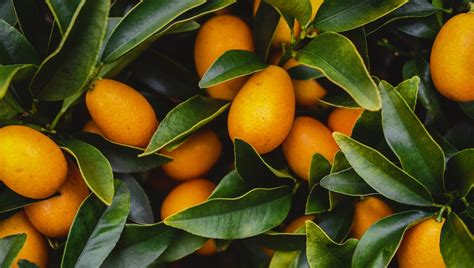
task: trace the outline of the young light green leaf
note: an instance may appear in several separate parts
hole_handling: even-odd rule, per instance
[[[207,88],[227,81],[263,70],[268,66],[265,63],[261,62],[257,55],[252,52],[244,50],[229,50],[220,56],[211,66],[206,72],[199,83],[199,88]]]
[[[353,43],[347,38],[339,34],[328,32],[320,35],[315,38],[307,45],[297,53],[296,60],[301,63],[316,69],[323,73],[329,80],[342,88],[363,108],[372,111],[379,110],[381,105],[380,95],[374,82],[370,76],[366,67],[361,57]],[[343,54],[343,59],[339,56]]]
[[[417,223],[431,214],[421,211],[413,210],[411,211],[406,211],[394,214],[386,217],[373,224],[366,232],[360,240],[355,250],[352,260],[352,267],[356,268],[371,267],[387,267],[391,260],[394,256],[400,244],[404,234],[409,227]]]
[[[175,229],[174,234],[168,246],[158,259],[158,262],[172,262],[183,258],[191,254],[203,246],[203,244],[209,239],[202,237],[198,236],[179,230]]]
[[[459,192],[462,198],[468,195],[474,186],[474,148],[470,148],[459,152],[449,159],[448,164],[448,168],[447,175],[450,181],[456,188]]]
[[[59,142],[65,147],[62,148],[72,155],[76,160],[81,173],[84,180],[93,193],[103,202],[107,205],[111,204],[114,194],[114,183],[112,170],[110,164],[102,153],[98,149],[87,143],[73,139],[64,139]]]
[[[445,167],[444,153],[438,144],[432,138],[421,122],[401,96],[391,85],[383,80],[379,85],[381,91],[382,101],[382,122],[385,139],[399,159],[405,171],[415,178],[429,190],[432,194],[440,194],[444,192],[444,184],[443,182]]]
[[[36,50],[26,38],[15,28],[0,18],[0,49],[3,53],[0,53],[0,64],[4,65],[11,64],[39,64],[39,56]]]
[[[97,197],[91,194],[82,204],[78,211],[71,227],[65,247],[61,265],[62,268],[77,267],[99,267],[104,261],[118,242],[126,222],[130,207],[129,205],[130,199],[130,195],[125,183],[119,181],[115,181],[116,192],[111,205],[108,207],[101,202]]]
[[[33,74],[37,67],[36,65],[28,64],[18,64],[14,65],[0,65],[0,100],[4,97],[11,83],[16,80],[20,80],[33,75]]]
[[[273,38],[274,38],[275,32],[276,29],[281,17],[279,13],[270,5],[262,0],[254,17],[252,26],[255,46],[255,50],[260,59],[266,62]]]
[[[320,31],[325,32],[330,31],[341,32],[353,29],[364,25],[384,16],[408,2],[408,0],[387,0],[383,1],[375,0],[364,0],[360,1],[356,0],[333,0],[329,1],[324,1],[319,10],[313,23],[314,26]]]
[[[440,244],[441,253],[445,262],[448,267],[460,267],[466,268],[470,267],[473,262],[474,264],[474,237],[464,222],[452,211],[447,217],[443,225],[441,233]]]
[[[306,250],[307,250],[308,261],[311,267],[349,267],[351,262],[353,252],[356,247],[358,241],[355,239],[348,239],[345,243],[341,244],[333,241],[318,225],[311,221],[306,221],[307,246]]]
[[[374,194],[376,193],[374,189],[367,184],[352,168],[333,173],[323,178],[320,182],[321,186],[331,191],[347,195],[356,196],[364,196]]]
[[[84,5],[87,0],[70,0],[66,1],[56,0],[46,0],[46,4],[47,4],[51,12],[54,17],[60,31],[63,36],[69,27],[71,22],[75,23],[76,18],[79,11]]]
[[[292,20],[295,19],[299,22],[301,26],[305,27],[309,22],[311,18],[312,10],[311,2],[308,0],[263,0],[273,6],[283,14],[285,18],[288,18]],[[289,21],[288,23],[291,27],[293,25],[293,21]]]
[[[0,268],[8,268],[14,266],[12,264],[15,259],[25,243],[27,238],[27,234],[21,233],[23,234],[17,234],[4,237],[0,239]]]
[[[411,110],[415,110],[417,100],[418,92],[418,87],[420,83],[420,78],[417,76],[413,76],[412,78],[404,80],[404,81],[399,84],[396,88],[405,101],[409,106]]]
[[[144,156],[152,154],[173,143],[181,140],[211,121],[226,110],[230,103],[227,102],[208,98],[197,95],[181,103],[169,112],[161,122],[145,151],[141,156]]]
[[[290,187],[286,186],[267,189],[257,188],[238,198],[220,198],[212,199],[166,218],[164,222],[168,225],[196,235],[212,238],[223,239],[239,239],[254,236],[265,232],[279,225],[286,217],[291,207],[292,191]],[[256,219],[255,215],[260,215]]]
[[[334,133],[333,135],[338,145],[357,174],[365,180],[365,182],[377,191],[388,198],[404,204],[420,206],[431,206],[433,202],[431,195],[425,187],[401,169],[388,160],[385,156],[371,148],[364,145],[340,133]]]

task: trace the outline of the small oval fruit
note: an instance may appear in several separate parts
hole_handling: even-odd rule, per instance
[[[68,161],[68,175],[66,180],[59,189],[60,195],[35,203],[25,207],[25,212],[31,223],[43,234],[49,237],[60,238],[66,236],[72,224],[76,214],[81,204],[89,194],[89,190],[80,173],[77,166],[72,161]]]
[[[228,117],[228,128],[230,139],[240,138],[253,146],[261,154],[267,153],[278,147],[284,140],[291,128],[295,112],[295,101],[294,92],[291,79],[284,69],[277,66],[271,65],[264,70],[255,74],[248,80],[235,98],[231,106]]]
[[[93,120],[104,134],[106,138],[116,142],[132,146],[140,147],[144,147],[148,144],[158,125],[158,121],[155,113],[149,102],[139,92],[125,84],[120,82],[108,79],[103,79],[95,82],[93,89],[89,90],[86,95],[86,105]]]
[[[292,79],[294,89],[295,93],[296,104],[302,106],[311,106],[317,104],[319,100],[325,96],[327,92],[315,79],[303,80],[298,80]],[[291,68],[299,65],[294,58],[290,58],[284,66],[287,70]]]
[[[354,215],[353,222],[351,230],[351,237],[355,238],[360,239],[370,226],[379,220],[394,213],[392,210],[385,202],[378,198],[370,196],[363,199],[355,203],[354,211]]]
[[[204,129],[195,133],[177,148],[171,151],[163,150],[160,152],[163,154],[172,157],[172,161],[163,165],[162,166],[163,171],[170,177],[177,180],[185,180],[200,177],[208,172],[213,167],[220,157],[222,149],[222,145],[215,132],[209,129]]]
[[[0,178],[8,188],[23,196],[38,199],[45,198],[55,193],[66,179],[67,173],[67,163],[65,157],[60,149],[50,138],[36,130],[25,126],[12,125],[4,127],[0,129]]]
[[[253,36],[250,28],[243,20],[238,17],[230,15],[219,15],[210,19],[201,26],[195,41],[194,54],[195,64],[198,75],[202,78],[205,73],[218,58],[227,51],[232,50],[245,50],[253,52],[254,50]],[[247,76],[236,78],[228,81],[211,87],[207,89],[208,94],[213,98],[229,100],[232,100],[237,93],[248,78]]]
[[[313,155],[318,153],[325,157],[328,161],[332,162],[334,156],[339,149],[333,138],[330,130],[323,124],[317,120],[307,116],[296,117],[290,132],[282,145],[284,155],[291,169],[301,178],[307,180],[309,179],[309,172]]]
[[[454,16],[443,25],[434,42],[431,53],[430,62],[430,67],[432,79],[438,91],[443,95],[452,100],[462,102],[474,101],[474,20],[474,13],[467,13]]]
[[[217,253],[217,247],[214,239],[209,239],[201,248],[196,251],[197,254],[204,256],[208,256],[213,255],[216,253]]]
[[[83,130],[85,132],[93,133],[99,135],[103,136],[103,134],[98,125],[92,120],[90,120],[84,125]]]
[[[313,221],[315,217],[314,215],[305,215],[297,218],[292,221],[285,227],[284,232],[287,233],[293,233],[299,229],[300,227],[304,226],[306,221],[308,220]]]
[[[0,222],[0,238],[3,238],[7,236],[24,233],[27,237],[24,245],[15,259],[13,263],[12,267],[18,267],[17,263],[19,260],[24,259],[36,264],[40,267],[43,268],[47,267],[48,255],[48,247],[47,243],[45,239],[34,227],[30,222],[27,217],[23,211],[21,211],[6,219]]]
[[[358,119],[362,113],[364,109],[356,108],[358,109],[339,108],[335,108],[330,114],[328,118],[328,125],[331,130],[335,132],[340,132],[348,136],[352,136],[352,131]]]
[[[440,247],[440,240],[441,232],[444,221],[438,222],[432,218],[423,221],[410,229],[405,233],[397,253],[397,259],[400,268],[419,267],[442,268],[446,266],[442,257]]]

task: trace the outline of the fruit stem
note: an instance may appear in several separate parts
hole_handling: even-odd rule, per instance
[[[436,219],[437,222],[441,222],[442,220],[442,219],[443,214],[447,208],[449,213],[450,209],[448,206],[442,206],[439,212],[438,211],[438,215]]]

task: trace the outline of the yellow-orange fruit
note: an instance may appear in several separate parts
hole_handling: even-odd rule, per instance
[[[431,53],[430,62],[430,67],[432,79],[439,92],[448,98],[456,101],[465,102],[474,100],[474,13],[458,14],[446,22],[439,32],[434,42]]]
[[[332,136],[331,132],[327,127],[317,120],[306,116],[296,117],[290,132],[282,145],[284,155],[291,169],[300,177],[306,180],[309,178],[309,172],[313,155],[318,153],[325,157],[328,161],[332,162],[334,156],[339,149]]]
[[[328,120],[328,125],[331,130],[335,132],[340,132],[348,136],[351,136],[354,127],[358,119],[364,110],[359,108],[358,109],[336,108],[329,114]]]
[[[307,80],[293,80],[292,81],[295,93],[296,104],[302,106],[311,106],[317,104],[318,101],[326,95],[326,91],[317,81],[313,79]],[[284,66],[287,70],[298,65],[298,64],[294,58],[290,58]]]
[[[23,211],[21,211],[6,219],[0,222],[0,238],[3,238],[7,236],[25,233],[27,237],[24,245],[15,259],[13,263],[12,267],[18,267],[17,262],[22,259],[25,259],[29,261],[38,265],[39,267],[44,268],[47,266],[48,256],[48,246],[46,241],[42,235],[38,232],[30,222]]]
[[[26,197],[38,199],[47,197],[55,193],[59,188],[66,178],[67,172],[67,162],[60,148],[48,137],[38,131],[25,126],[7,126],[0,129],[0,178],[6,186],[17,193]]]
[[[311,221],[315,219],[314,215],[303,215],[305,216],[301,216],[295,219],[286,226],[284,230],[285,233],[292,233],[299,229],[300,227],[304,226],[306,221],[309,220]]]
[[[369,227],[376,222],[381,219],[394,213],[391,208],[384,202],[378,198],[374,197],[367,197],[355,203],[354,214],[353,222],[351,230],[351,237],[355,238],[360,239]]]
[[[145,147],[149,142],[158,125],[158,121],[155,113],[151,105],[139,92],[125,84],[120,82],[108,79],[97,80],[92,90],[89,90],[86,95],[86,105],[93,120],[99,127],[105,137],[113,141],[120,143],[138,147]]]
[[[67,235],[76,214],[80,206],[89,193],[89,190],[82,177],[76,165],[71,161],[69,161],[68,170],[68,175],[66,180],[59,189],[60,195],[30,205],[25,208],[25,212],[31,222],[40,232],[49,237],[61,238]]]
[[[216,252],[217,254],[217,248],[214,240],[213,239],[209,239],[201,248],[196,251],[196,253],[200,255],[207,256],[214,255]]]
[[[229,15],[220,15],[212,18],[202,25],[197,36],[194,49],[194,56],[196,69],[199,77],[202,77],[215,60],[227,51],[232,50],[241,50],[254,51],[254,46],[252,32],[248,25],[241,19],[235,16]],[[233,79],[223,83],[214,86],[207,89],[208,94],[214,98],[232,100],[237,93],[248,78],[248,76]]]
[[[266,69],[251,76],[250,78],[235,98],[231,106],[228,117],[228,129],[231,139],[239,138],[254,146],[257,151],[261,154],[269,152],[278,147],[283,141],[287,135],[291,127],[295,112],[295,101],[294,92],[291,80],[285,70],[277,66],[271,65]]]
[[[172,151],[162,150],[162,153],[173,158],[172,161],[162,166],[163,171],[171,178],[179,180],[186,180],[199,177],[207,173],[215,164],[221,155],[222,147],[221,143],[215,132],[209,129],[205,129],[193,134],[193,135],[177,148]]]
[[[400,268],[422,267],[439,268],[446,267],[440,251],[440,239],[442,227],[444,223],[444,218],[442,222],[438,222],[434,219],[427,219],[416,225],[407,231],[403,238],[397,253],[397,259]]]
[[[90,120],[84,125],[83,130],[84,132],[95,133],[93,134],[103,135],[103,134],[98,125],[92,120]]]

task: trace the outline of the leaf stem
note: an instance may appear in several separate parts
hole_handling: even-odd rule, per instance
[[[470,2],[468,5],[468,13],[474,13],[474,2]]]
[[[438,215],[436,219],[437,222],[441,222],[442,220],[443,213],[444,213],[447,208],[449,213],[450,209],[450,207],[448,206],[442,206],[438,213]]]

